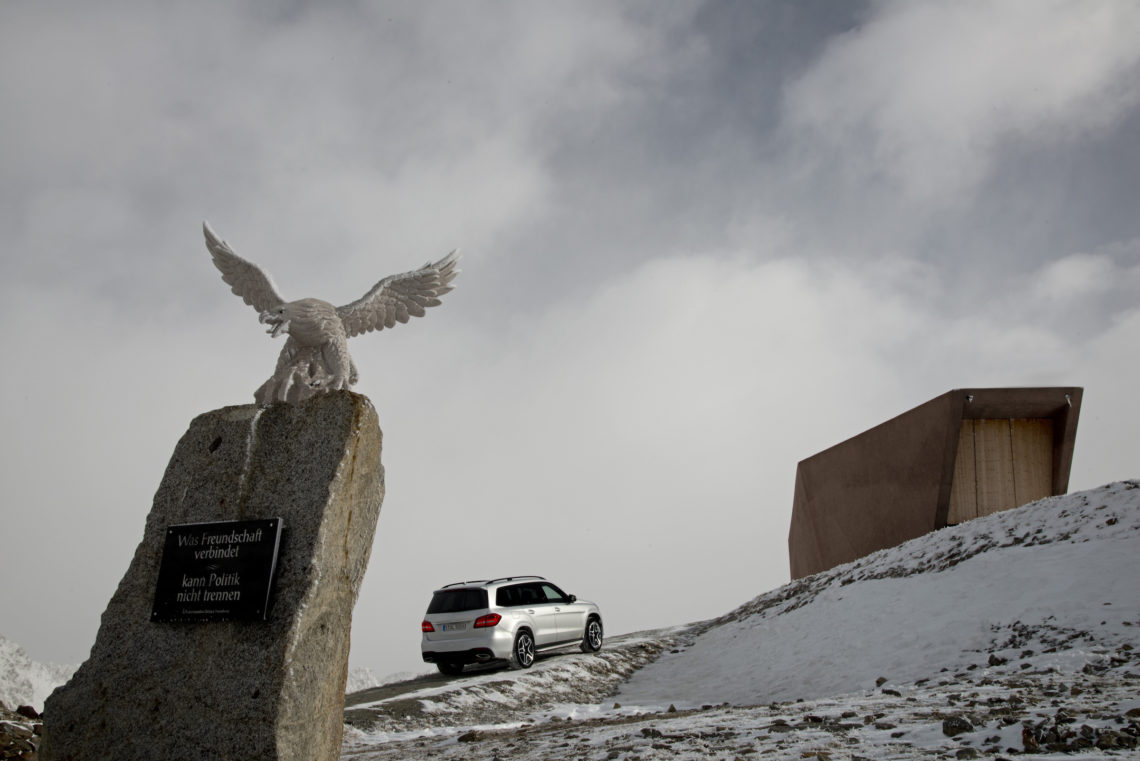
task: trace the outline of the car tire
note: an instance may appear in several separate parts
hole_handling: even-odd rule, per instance
[[[529,630],[525,629],[520,629],[516,635],[511,651],[510,662],[511,668],[518,669],[528,669],[533,665],[535,658],[535,646],[533,636]]]
[[[437,668],[443,675],[450,676],[457,676],[463,673],[464,668],[464,664],[454,662],[442,661],[437,663]]]
[[[586,653],[599,651],[602,647],[603,641],[603,628],[600,619],[595,616],[593,616],[587,621],[582,641],[580,645],[581,651]]]

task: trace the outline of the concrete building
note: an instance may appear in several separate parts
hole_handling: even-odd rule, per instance
[[[1083,389],[1076,387],[1046,388],[988,388],[952,390],[893,419],[798,463],[789,540],[789,554],[792,579],[816,573],[943,527],[1067,492]]]

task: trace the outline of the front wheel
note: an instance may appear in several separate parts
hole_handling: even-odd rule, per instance
[[[533,637],[529,631],[524,629],[519,631],[516,636],[512,649],[510,663],[512,668],[526,669],[531,667],[535,658],[535,645]]]
[[[597,652],[602,648],[603,638],[603,630],[601,622],[598,618],[590,618],[586,626],[580,648],[582,652]]]

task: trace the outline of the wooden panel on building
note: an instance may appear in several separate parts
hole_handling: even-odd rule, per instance
[[[964,420],[961,425],[952,483],[947,524],[952,525],[977,517],[977,492],[976,459],[974,440],[974,420]]]
[[[1054,425],[1052,419],[1016,419],[1010,421],[1011,425],[1014,485],[1017,505],[1021,505],[1052,495],[1053,467],[1053,445]]]
[[[1006,419],[975,419],[975,434],[974,438],[978,502],[978,516],[983,516],[1018,506],[1013,475],[1013,456],[1010,421]]]

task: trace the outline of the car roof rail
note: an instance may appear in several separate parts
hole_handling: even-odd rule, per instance
[[[515,576],[503,577],[492,580],[486,583],[494,583],[506,581],[511,581],[529,579],[546,580],[545,577],[537,575],[524,575],[520,576]]]
[[[480,584],[491,583],[487,580],[472,580],[468,581],[455,582],[448,584],[444,585],[439,589],[446,589],[451,587],[460,586],[466,586],[476,584]]]
[[[502,577],[490,580],[472,580],[449,583],[438,589],[446,589],[460,586],[483,585],[487,585],[500,582],[514,581],[518,580],[533,579],[547,581],[545,577],[537,575],[523,575],[519,576],[514,576]]]

